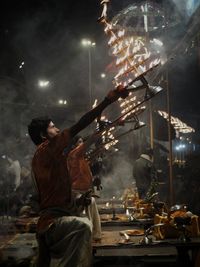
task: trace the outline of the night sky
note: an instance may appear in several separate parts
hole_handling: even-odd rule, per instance
[[[97,43],[92,55],[92,80],[94,87],[94,96],[103,97],[108,90],[105,86],[110,86],[109,82],[106,83],[100,79],[100,73],[105,72],[108,66],[113,60],[109,54],[107,43],[107,38],[103,31],[103,26],[98,23],[97,20],[101,13],[100,0],[77,1],[65,0],[48,0],[11,1],[7,0],[5,3],[1,1],[0,14],[0,70],[1,82],[10,78],[17,83],[14,94],[10,91],[1,91],[1,101],[9,100],[30,105],[36,103],[53,105],[57,102],[59,98],[67,99],[71,104],[79,106],[88,102],[88,57],[87,52],[81,45],[81,38],[89,38]],[[172,89],[172,109],[175,115],[186,116],[189,121],[188,114],[198,116],[200,111],[199,98],[199,66],[197,49],[193,49],[192,52],[186,55],[179,54],[173,59],[169,65],[170,85]],[[114,15],[129,4],[137,1],[124,0],[126,1],[113,0],[109,12],[110,17]],[[187,23],[184,27],[176,26],[180,33],[173,29],[169,34],[169,38],[179,42],[187,31]],[[46,79],[50,81],[51,85],[48,91],[44,91],[38,90],[37,85],[38,79]],[[22,69],[18,68],[24,60],[25,63]],[[163,1],[153,1],[158,4]]]

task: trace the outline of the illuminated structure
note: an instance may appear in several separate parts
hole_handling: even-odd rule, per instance
[[[109,2],[109,0],[102,0],[101,3],[103,7],[103,11],[99,20],[104,25],[104,29],[105,33],[109,36],[108,44],[111,50],[112,54],[116,59],[115,66],[116,64],[117,72],[113,80],[114,85],[117,86],[121,84],[128,89],[134,93],[140,90],[144,89],[146,90],[145,94],[142,98],[142,100],[149,100],[150,97],[154,96],[155,90],[153,94],[150,94],[150,87],[145,77],[144,76],[150,71],[156,67],[160,64],[160,58],[159,53],[152,48],[150,44],[156,40],[151,40],[151,42],[147,43],[144,38],[137,35],[130,34],[125,28],[121,27],[117,27],[116,23],[108,22],[107,15],[107,5]],[[140,103],[143,104],[143,101],[137,100],[136,95],[130,94],[128,99],[120,101],[120,105],[122,116],[121,120],[124,120],[131,116],[134,116],[135,121],[138,121],[137,116],[137,112],[144,110],[144,107],[138,109]],[[158,92],[162,90],[160,87],[157,91]],[[159,42],[159,46],[163,43]],[[149,97],[146,97],[148,93],[149,93]],[[137,109],[133,108],[136,107]]]
[[[112,20],[112,23],[118,25],[117,27],[122,27],[124,28],[131,33],[135,35],[145,35],[145,32],[154,32],[162,30],[166,27],[165,20],[165,11],[161,6],[160,4],[155,3],[155,1],[138,1],[141,3],[135,3],[131,4],[118,13]],[[181,19],[180,15],[176,12],[171,14],[170,22],[168,23],[167,27],[173,27],[180,23]]]
[[[178,134],[181,133],[185,134],[190,133],[192,133],[196,131],[191,127],[187,125],[187,124],[183,122],[179,119],[177,117],[171,116],[171,126],[172,124],[174,128]],[[164,119],[169,120],[169,115],[168,113],[164,111],[158,110],[158,114],[164,118]]]

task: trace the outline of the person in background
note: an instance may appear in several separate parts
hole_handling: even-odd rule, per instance
[[[13,180],[14,186],[14,190],[17,191],[15,190],[19,187],[21,180],[21,168],[19,160],[15,160],[8,156],[7,159],[8,163],[9,161],[8,173],[12,174],[14,177],[14,182]]]
[[[129,92],[120,85],[114,90],[110,91],[103,101],[97,106],[86,114],[75,124],[71,127],[60,131],[55,125],[51,119],[47,117],[34,118],[28,126],[28,131],[31,138],[37,148],[32,161],[32,177],[38,194],[40,215],[37,225],[37,231],[36,235],[39,249],[38,252],[37,266],[42,267],[50,266],[51,258],[55,257],[59,259],[59,266],[72,267],[89,267],[91,263],[91,223],[88,218],[79,216],[79,207],[84,207],[91,203],[87,193],[80,196],[80,198],[74,199],[72,193],[71,181],[66,166],[66,159],[68,155],[64,149],[69,146],[75,136],[97,118],[107,106],[116,101],[119,97],[126,98]]]
[[[98,133],[95,138],[95,135],[93,135],[84,142],[82,138],[78,136],[76,137],[74,146],[70,152],[67,158],[67,164],[69,173],[72,183],[72,188],[73,192],[76,197],[86,192],[91,189],[92,194],[92,183],[93,179],[89,164],[85,157],[87,150],[92,143],[97,139]],[[91,204],[86,207],[85,210],[87,216],[92,223],[92,236],[94,241],[101,241],[101,223],[99,214],[95,198],[91,196]]]
[[[151,148],[147,148],[134,163],[133,166],[133,178],[134,178],[136,182],[136,186],[138,191],[139,196],[141,199],[145,198],[146,195],[151,184],[152,180],[155,170],[155,168],[153,164],[153,151]]]
[[[6,203],[5,208],[7,215],[14,216],[16,216],[20,207],[22,204],[22,200],[19,195],[18,192],[21,182],[21,168],[19,160],[15,159],[14,160],[15,156],[14,153],[9,152],[9,156],[5,155],[2,156],[5,162],[5,174],[6,174],[5,178],[5,182],[3,186],[5,191],[5,194],[3,194],[4,200]]]

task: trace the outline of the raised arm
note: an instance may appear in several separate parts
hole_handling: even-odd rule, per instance
[[[125,98],[128,96],[128,91],[121,86],[118,86],[117,89],[110,91],[103,101],[97,106],[93,109],[87,113],[74,125],[69,129],[71,137],[75,136],[78,133],[86,127],[96,119],[94,118],[96,118],[101,115],[102,111],[109,105],[114,102],[120,97]]]
[[[111,103],[109,99],[107,98],[105,98],[100,104],[93,109],[88,112],[83,116],[81,118],[77,123],[70,128],[70,133],[72,137],[79,133],[79,132],[85,128],[97,118],[107,106]]]
[[[50,152],[54,154],[56,158],[59,154],[62,154],[64,149],[65,149],[64,153],[66,154],[70,151],[72,138],[85,128],[97,118],[107,106],[116,101],[119,97],[126,98],[128,95],[128,91],[121,86],[118,86],[117,89],[110,91],[103,101],[97,106],[93,109],[85,114],[78,122],[68,129],[65,129],[51,140],[49,144],[49,148]]]

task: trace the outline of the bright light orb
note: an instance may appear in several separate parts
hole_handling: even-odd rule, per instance
[[[50,83],[48,80],[39,80],[38,82],[38,86],[42,88],[48,87]]]
[[[58,104],[62,105],[66,105],[67,104],[67,100],[60,99],[59,101],[58,99]]]
[[[82,39],[82,41],[81,42],[83,46],[88,47],[95,46],[96,44],[97,43],[90,41],[92,40],[86,39]]]
[[[159,46],[163,46],[163,42],[158,39],[154,38],[153,41],[153,42]]]

